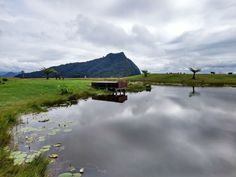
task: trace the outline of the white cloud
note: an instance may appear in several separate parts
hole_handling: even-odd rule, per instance
[[[10,70],[17,71],[22,69],[28,71],[36,70],[43,66],[49,66],[71,62],[77,62],[97,58],[106,55],[107,53],[124,51],[128,57],[134,61],[141,68],[146,68],[153,72],[182,71],[190,66],[194,66],[203,68],[207,70],[229,71],[236,71],[235,66],[236,48],[236,3],[232,0],[200,0],[196,1],[192,0],[128,0],[103,0],[99,1],[91,0],[73,0],[69,1],[63,0],[53,0],[49,1],[43,0],[30,1],[26,0],[0,0],[0,70]]]

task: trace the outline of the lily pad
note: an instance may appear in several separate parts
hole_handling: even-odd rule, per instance
[[[59,131],[60,133],[60,129],[59,128],[56,128],[52,129],[52,130],[58,133]]]
[[[39,150],[38,152],[32,153],[34,154],[29,154],[26,159],[25,162],[28,163],[32,162],[33,160],[41,154]]]
[[[29,144],[31,144],[33,141],[33,137],[29,137],[25,136],[27,137],[24,139],[26,139],[26,143]]]
[[[41,142],[45,141],[45,137],[44,136],[40,136],[38,139],[39,142]]]
[[[70,173],[66,172],[68,173],[63,173],[58,176],[59,177],[72,177],[72,173]]]
[[[21,159],[15,159],[14,161],[14,165],[19,165],[23,164],[25,159],[23,158],[19,158]]]
[[[25,161],[26,163],[30,163],[34,160],[32,159],[26,159]]]
[[[10,157],[8,158],[14,159],[14,165],[20,165],[24,163],[25,161],[26,156],[27,156],[26,152],[16,151],[15,152],[11,152]]]
[[[24,152],[18,151],[14,151],[13,153],[12,151],[9,157],[9,158],[14,159],[19,159],[24,158],[28,155]]]
[[[40,156],[41,152],[39,151],[35,152],[33,154],[29,154],[27,157],[27,159],[35,160],[33,159],[37,157]]]
[[[79,173],[73,173],[65,172],[67,173],[63,173],[58,176],[59,177],[81,177],[81,174]]]
[[[52,146],[56,147],[61,147],[61,143],[57,143]]]
[[[53,154],[49,155],[49,158],[55,158],[53,159],[58,158],[58,154]]]
[[[39,152],[43,152],[41,153],[49,151],[51,149],[47,148],[49,149],[45,148],[43,148],[39,150],[41,151]]]
[[[51,131],[47,133],[49,134],[47,135],[52,135],[50,136],[55,135],[58,133],[55,131]]]
[[[20,154],[14,157],[16,157],[16,159],[23,159],[28,155],[26,153],[22,153]]]
[[[22,153],[21,151],[15,151],[11,152],[11,154],[14,158],[15,155],[18,155]]]
[[[39,151],[41,152],[45,152],[49,151],[51,146],[50,145],[46,145],[42,147]]]
[[[50,148],[52,146],[50,145],[46,145],[41,148]]]
[[[73,130],[68,128],[63,130],[65,131],[63,132],[71,132]]]
[[[20,132],[25,133],[36,131],[38,130],[36,128],[28,127],[23,127],[25,128],[21,128]]]

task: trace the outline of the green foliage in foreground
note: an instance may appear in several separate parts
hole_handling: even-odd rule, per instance
[[[70,100],[81,98],[86,98],[91,95],[103,93],[100,91],[90,88],[90,80],[77,80],[73,79],[59,80],[50,79],[52,80],[38,79],[9,79],[9,81],[5,84],[0,85],[0,152],[0,177],[9,177],[13,176],[22,177],[43,177],[46,169],[47,163],[46,159],[41,157],[37,159],[31,163],[23,166],[14,166],[13,161],[8,158],[9,154],[5,149],[9,142],[10,138],[9,129],[17,123],[17,116],[23,113],[44,111],[44,106],[50,106],[60,104]],[[68,93],[63,90],[69,90]]]
[[[48,162],[45,158],[41,156],[37,158],[32,162],[28,164],[22,166],[16,165],[13,164],[13,160],[11,159],[9,159],[9,152],[1,148],[0,151],[0,165],[1,163],[0,170],[0,176],[3,177],[40,177],[44,176],[47,168]]]
[[[236,86],[236,75],[232,75],[218,74],[214,75],[204,74],[198,74],[195,80],[192,79],[192,75],[190,74],[149,74],[146,78],[141,75],[133,76],[125,78],[130,81],[139,81],[150,84],[159,84],[170,85],[197,86]]]

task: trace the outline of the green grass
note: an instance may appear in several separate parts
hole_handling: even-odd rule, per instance
[[[214,75],[204,74],[197,74],[196,76],[196,80],[193,80],[191,74],[151,74],[147,76],[149,77],[145,77],[142,75],[133,76],[126,78],[126,79],[130,81],[139,81],[150,84],[152,83],[155,84],[174,85],[179,85],[198,86],[236,86],[236,75],[230,75],[218,74]]]
[[[90,88],[90,84],[92,80],[117,80],[117,78],[108,78],[106,79],[71,79],[59,80],[51,79],[47,80],[45,79],[10,79],[4,82],[5,84],[0,83],[0,177],[10,177],[14,176],[21,177],[40,177],[45,176],[46,167],[48,163],[46,158],[40,157],[31,163],[23,166],[14,166],[13,161],[8,158],[9,152],[4,149],[9,143],[10,137],[9,130],[18,122],[17,117],[21,114],[32,112],[37,112],[44,111],[44,107],[60,104],[72,99],[85,98],[91,95],[105,93],[101,91]],[[140,75],[122,78],[130,81],[128,91],[141,91],[145,89],[145,84],[183,85],[210,86],[236,86],[236,75],[196,75],[196,80],[192,80],[192,75],[186,74],[182,75],[176,74],[151,74],[146,77]],[[73,93],[60,95],[61,92],[60,88],[66,88]]]
[[[52,79],[48,80],[44,79],[10,79],[4,83],[0,85],[0,176],[3,177],[13,176],[22,177],[40,177],[44,176],[47,164],[47,160],[44,158],[40,158],[29,164],[20,167],[18,166],[14,166],[12,160],[8,159],[8,152],[4,149],[9,143],[10,138],[9,129],[17,123],[17,117],[21,114],[31,112],[37,112],[44,111],[43,107],[55,105],[66,102],[66,101],[71,99],[86,98],[91,95],[104,93],[103,92],[91,88],[90,85],[91,81],[89,80],[68,79],[62,80],[58,80]],[[69,89],[73,93],[61,95],[61,87]]]

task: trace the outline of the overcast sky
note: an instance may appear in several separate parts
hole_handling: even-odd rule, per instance
[[[29,71],[38,70],[43,67],[47,67],[72,62],[80,62],[101,57],[108,53],[125,52],[126,56],[134,61],[140,69],[147,69],[153,72],[166,72],[171,71],[178,72],[184,72],[189,67],[199,67],[206,71],[219,71],[223,72],[232,71],[236,71],[236,0],[0,0],[0,71],[18,71],[22,70]]]

